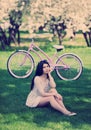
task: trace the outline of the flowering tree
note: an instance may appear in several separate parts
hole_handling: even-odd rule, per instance
[[[21,20],[23,14],[25,13],[27,14],[26,16],[27,20],[24,19],[24,22],[28,22],[26,25],[28,24],[28,29],[30,33],[32,33],[37,30],[42,28],[53,33],[53,35],[57,35],[59,39],[59,43],[62,44],[62,40],[65,36],[66,35],[70,37],[71,38],[75,36],[76,32],[81,31],[85,39],[88,46],[91,46],[91,0],[80,0],[80,3],[79,0],[73,1],[75,0],[7,0],[0,0],[0,41],[2,44],[3,49],[5,44],[9,45],[11,41],[12,36],[16,36],[16,32],[18,32],[18,36],[19,38],[19,33],[17,29],[18,27],[18,30],[20,26],[22,21]],[[8,29],[9,31],[9,36],[8,39],[5,30]],[[30,12],[30,17],[29,15]]]
[[[0,0],[0,40],[3,50],[5,48],[5,44],[8,45],[8,42],[5,30],[7,29],[5,28],[8,28],[10,26],[9,21],[9,14],[12,9],[16,8],[16,4],[17,0],[13,0],[12,2],[12,0],[8,0],[8,2],[5,0]]]
[[[8,45],[9,46],[11,42],[12,39],[15,43],[16,42],[15,38],[17,33],[18,35],[18,44],[19,42],[20,37],[19,32],[19,28],[21,24],[22,20],[22,13],[24,6],[24,2],[21,0],[20,1],[16,0],[7,0],[9,1],[5,0],[0,0],[0,40],[2,48],[5,49],[5,45]],[[6,29],[7,30],[9,34],[8,38],[6,34]]]
[[[69,34],[70,36],[70,33],[69,32],[74,33],[80,31],[78,30],[82,31],[82,33],[86,41],[87,45],[87,46],[91,46],[91,12],[90,14],[91,10],[91,1],[89,0],[86,1],[82,0],[80,1],[80,5],[78,1],[73,1],[75,2],[71,4],[73,5],[69,5],[68,9],[67,7],[67,12],[65,18],[65,22],[67,26],[67,30]]]
[[[77,31],[78,33],[79,29],[83,34],[88,46],[91,46],[91,1],[89,0],[80,0],[80,3],[79,0],[73,1],[75,0],[31,0],[30,9],[29,27],[28,30],[29,28],[30,33],[37,30],[41,27],[47,30],[51,30],[55,35],[55,32],[58,36],[60,44],[62,44],[62,39],[63,39],[65,35],[69,35],[69,37],[73,37]]]

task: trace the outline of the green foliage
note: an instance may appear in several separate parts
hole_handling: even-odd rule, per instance
[[[91,60],[90,62],[91,54],[91,48],[74,46],[70,48],[70,47],[66,45],[65,53],[66,52],[71,52],[75,53],[80,56],[83,62],[83,72],[81,76],[78,80],[70,82],[63,81],[58,78],[54,71],[53,74],[54,78],[57,84],[57,89],[62,95],[64,99],[64,102],[67,108],[70,110],[77,112],[77,116],[69,117],[65,116],[62,114],[52,109],[50,106],[41,108],[36,108],[32,109],[25,106],[25,104],[26,98],[30,90],[30,86],[32,75],[29,78],[25,79],[16,79],[14,78],[10,75],[9,74],[7,70],[7,60],[10,55],[13,52],[11,51],[4,52],[0,52],[0,58],[1,62],[0,67],[0,76],[1,74],[0,81],[0,130],[51,130],[90,130],[91,128],[91,72]],[[38,42],[41,42],[41,39],[37,39]],[[50,54],[52,52],[50,51],[46,51]]]

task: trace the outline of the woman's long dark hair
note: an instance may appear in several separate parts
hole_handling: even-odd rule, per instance
[[[34,85],[34,80],[35,76],[41,76],[43,73],[43,66],[44,64],[48,64],[49,67],[50,67],[49,63],[46,61],[48,60],[43,60],[39,62],[37,66],[35,74],[32,80],[31,87],[31,91],[33,89]],[[47,77],[48,79],[48,74]]]

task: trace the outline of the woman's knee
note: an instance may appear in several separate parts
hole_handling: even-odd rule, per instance
[[[55,100],[54,96],[50,96],[49,99],[50,103],[51,102]]]

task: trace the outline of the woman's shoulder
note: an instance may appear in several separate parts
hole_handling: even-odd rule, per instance
[[[34,83],[38,85],[39,83],[40,85],[41,81],[40,76],[35,76],[34,81]]]
[[[40,80],[40,77],[39,76],[35,76],[34,81],[36,81]]]

